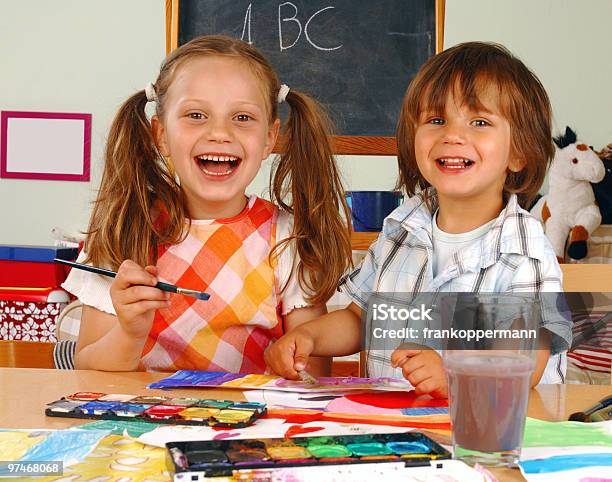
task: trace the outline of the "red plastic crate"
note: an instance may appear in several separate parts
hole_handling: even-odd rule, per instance
[[[59,286],[66,278],[69,271],[67,267],[54,263],[55,258],[74,260],[78,254],[78,248],[47,246],[5,245],[0,245],[0,286],[17,287],[38,287],[42,288]]]
[[[52,287],[61,285],[66,278],[70,268],[66,266],[55,263],[24,261],[0,260],[0,286],[19,287]]]
[[[19,340],[53,342],[57,341],[55,333],[57,321],[61,312],[70,300],[69,294],[64,290],[57,288],[32,289],[28,288],[17,289],[13,288],[0,288],[0,340]]]

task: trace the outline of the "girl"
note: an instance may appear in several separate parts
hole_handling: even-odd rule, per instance
[[[266,371],[263,352],[273,340],[307,320],[325,313],[325,304],[350,262],[350,229],[339,214],[348,212],[328,136],[329,123],[312,99],[281,84],[268,61],[256,49],[241,41],[219,36],[199,37],[175,50],[166,59],[155,82],[128,99],[119,110],[110,131],[101,188],[92,213],[86,244],[80,260],[119,271],[114,280],[74,269],[63,286],[85,303],[76,351],[76,367],[116,371],[193,369],[261,373]],[[274,204],[257,197],[245,197],[245,191],[272,150],[279,132],[278,103],[286,101],[291,109],[284,132],[283,151],[270,182]],[[211,294],[208,302],[170,294],[153,287],[158,279]],[[150,124],[144,109],[149,101],[156,105]]]
[[[553,153],[551,134],[551,108],[545,91],[538,79],[523,63],[499,45],[471,42],[458,45],[429,59],[421,68],[407,90],[400,115],[397,134],[400,184],[411,198],[387,217],[378,240],[371,246],[361,266],[342,281],[341,287],[354,300],[348,307],[301,326],[277,341],[269,351],[267,359],[274,371],[293,379],[311,354],[322,356],[350,354],[360,350],[361,318],[371,292],[433,292],[438,291],[489,292],[562,291],[561,272],[554,253],[538,222],[523,209],[538,191]],[[368,352],[368,373],[375,376],[403,374],[415,387],[417,392],[444,398],[447,394],[446,379],[440,356],[435,350],[395,350],[390,358],[385,352]],[[567,323],[551,321],[544,326],[554,334],[552,350],[555,354],[567,348],[569,335]],[[545,382],[562,381],[565,359],[556,354],[548,364]],[[539,381],[549,358],[549,350],[540,350],[532,383]]]

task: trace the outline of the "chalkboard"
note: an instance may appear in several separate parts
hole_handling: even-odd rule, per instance
[[[276,68],[282,83],[312,95],[327,108],[345,145],[336,142],[336,152],[395,154],[394,135],[402,98],[408,84],[422,64],[441,47],[440,31],[442,27],[443,7],[441,0],[291,0],[172,0],[168,8],[170,17],[171,46],[181,45],[200,35],[221,34],[243,39],[259,48]]]

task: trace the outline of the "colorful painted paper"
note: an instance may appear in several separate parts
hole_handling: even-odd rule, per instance
[[[593,423],[571,422],[549,422],[528,418],[526,424],[523,448],[521,454],[520,468],[523,475],[529,482],[564,482],[568,481],[597,482],[612,481],[612,421]]]
[[[104,482],[167,482],[172,480],[172,475],[168,470],[166,463],[166,451],[162,448],[147,446],[128,438],[118,435],[107,435],[91,453],[80,462],[64,468],[64,476],[54,477],[36,478],[37,482],[66,481],[93,481],[104,480]]]
[[[526,447],[544,447],[555,446],[559,447],[576,446],[603,446],[612,447],[612,422],[585,423],[581,422],[549,422],[531,418],[527,418],[523,446]]]
[[[370,378],[346,377],[321,377],[317,379],[317,385],[300,380],[296,381],[282,378],[278,376],[259,374],[238,374],[222,372],[215,372],[180,370],[171,376],[149,385],[148,388],[203,387],[207,388],[216,387],[220,388],[274,390],[296,392],[315,392],[365,390],[407,390],[412,388],[409,382],[403,379],[390,378],[386,377]]]
[[[20,430],[10,429],[4,430],[0,429],[0,452],[4,461],[15,461],[21,459],[27,451],[47,438],[51,432],[50,430]]]
[[[64,460],[63,475],[36,477],[37,481],[45,482],[58,481],[80,481],[103,480],[107,482],[166,482],[172,478],[166,464],[166,453],[165,449],[145,445],[120,435],[106,435],[110,430],[84,430],[80,429],[58,430],[32,430],[0,429],[0,452],[4,461]]]
[[[111,434],[118,435],[123,435],[136,438],[143,434],[151,431],[163,424],[132,420],[130,421],[106,420],[99,420],[78,426],[79,428],[92,430],[108,430]]]

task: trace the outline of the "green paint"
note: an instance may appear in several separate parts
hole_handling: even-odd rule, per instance
[[[122,435],[126,429],[128,434],[133,437],[138,437],[143,434],[149,432],[162,425],[162,424],[144,422],[140,421],[124,421],[104,420],[100,420],[79,426],[79,428],[87,429],[106,430],[112,430],[111,434]]]
[[[360,456],[369,456],[388,455],[393,453],[388,447],[380,443],[376,442],[371,442],[367,443],[363,443],[347,444],[347,448],[355,455]]]
[[[308,450],[314,457],[319,458],[329,458],[346,457],[351,456],[351,451],[346,447],[342,445],[309,445]]]
[[[306,441],[308,445],[320,445],[335,444],[336,442],[336,437],[328,436],[316,436],[318,437],[310,438],[305,438],[305,442]]]
[[[527,418],[523,443],[523,447],[540,447],[551,446],[558,447],[583,445],[590,446],[612,446],[612,431],[609,430],[610,424],[601,424],[578,422],[549,422],[531,418]]]

